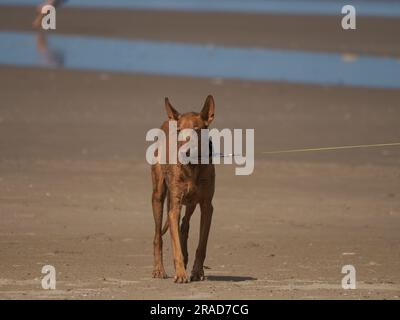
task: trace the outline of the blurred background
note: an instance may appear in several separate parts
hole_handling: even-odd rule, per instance
[[[56,30],[43,31],[36,25],[42,2],[33,0],[0,0],[0,297],[5,298],[208,298],[399,298],[400,210],[400,147],[393,147],[265,156],[261,151],[382,143],[400,142],[400,0],[360,0],[354,1],[320,0],[204,0],[129,1],[81,0],[56,1]],[[193,284],[184,292],[168,281],[151,280],[153,224],[150,203],[151,189],[149,168],[145,160],[146,130],[158,127],[165,118],[164,97],[168,96],[176,109],[183,112],[200,110],[207,94],[213,94],[216,102],[216,116],[213,126],[219,128],[255,129],[256,167],[252,176],[236,177],[232,166],[218,166],[214,218],[207,261],[211,281]],[[54,264],[58,271],[58,291],[42,292],[38,280],[42,263]],[[360,290],[351,292],[341,290],[341,265],[355,263],[360,279]],[[344,30],[341,25],[343,4],[356,8],[356,30]],[[199,217],[194,217],[191,238],[191,254],[196,249]],[[171,253],[167,237],[164,259],[172,276]]]

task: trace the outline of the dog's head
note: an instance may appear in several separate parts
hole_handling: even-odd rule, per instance
[[[207,128],[214,118],[215,106],[214,100],[212,95],[208,95],[206,99],[203,107],[200,113],[192,112],[181,114],[171,105],[168,98],[165,98],[165,106],[166,110],[169,120],[173,120],[177,121],[177,130],[190,129],[198,130]]]
[[[177,122],[177,134],[186,129],[192,129],[191,133],[197,135],[198,146],[197,147],[200,151],[202,143],[201,138],[202,137],[201,132],[202,129],[207,129],[213,120],[215,111],[215,105],[214,100],[212,95],[208,95],[205,101],[202,109],[199,113],[195,112],[190,112],[181,114],[172,106],[168,98],[165,98],[165,108],[169,119]],[[178,141],[178,148],[186,142],[184,141]],[[187,140],[192,139],[188,135]],[[211,143],[210,146],[211,149]]]

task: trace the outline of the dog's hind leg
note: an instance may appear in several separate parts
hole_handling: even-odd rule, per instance
[[[163,207],[166,194],[166,185],[160,168],[155,165],[152,169],[152,180],[153,184],[152,203],[153,214],[155,223],[155,232],[153,246],[154,244],[154,263],[153,278],[168,278],[164,268],[163,264],[162,245],[163,245],[161,232],[163,215]]]
[[[191,280],[194,281],[204,280],[204,273],[203,264],[206,256],[206,252],[207,244],[212,217],[213,211],[213,207],[211,201],[201,201],[200,204],[201,213],[199,242],[198,247],[196,251],[196,255],[195,260],[191,274]]]
[[[180,236],[182,252],[184,260],[184,264],[185,268],[186,269],[188,261],[188,253],[187,244],[189,231],[189,227],[190,219],[195,209],[196,205],[193,204],[187,205],[185,210],[185,214],[182,220],[180,232],[181,232],[181,238]]]

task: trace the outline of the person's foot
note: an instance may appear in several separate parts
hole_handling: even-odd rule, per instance
[[[36,29],[40,29],[41,27],[41,23],[44,16],[44,14],[42,14],[40,10],[39,11],[35,19],[32,24],[33,28]]]

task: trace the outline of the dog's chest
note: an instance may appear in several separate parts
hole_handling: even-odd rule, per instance
[[[189,171],[188,168],[184,168],[184,169],[180,171],[180,188],[182,192],[182,202],[183,204],[196,202],[198,197],[199,189],[199,181],[198,168],[191,168]]]
[[[170,192],[171,192],[181,199],[181,203],[184,205],[190,204],[197,203],[201,197],[201,194],[204,193],[211,179],[209,175],[205,175],[204,173],[205,166],[202,171],[201,166],[175,166],[172,165],[163,167],[163,171],[166,178],[167,186]],[[206,173],[209,174],[208,170]]]
[[[193,169],[193,167],[190,171],[189,168],[184,168],[184,169],[180,171],[180,177],[181,189],[183,197],[183,202],[190,202],[195,201],[197,196],[199,187],[198,182],[198,170]]]

